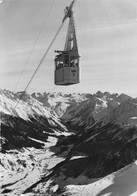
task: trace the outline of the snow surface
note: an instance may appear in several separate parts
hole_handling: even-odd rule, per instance
[[[1,192],[5,189],[10,189],[11,191],[12,192],[6,193],[7,196],[19,196],[30,186],[36,182],[41,179],[42,176],[48,174],[48,170],[55,166],[55,165],[65,159],[55,156],[54,153],[49,150],[50,146],[54,146],[56,144],[57,140],[56,138],[52,137],[48,137],[48,142],[43,142],[44,146],[45,145],[44,149],[39,149],[31,148],[23,149],[22,153],[16,150],[11,150],[9,151],[5,154],[0,154],[1,158],[0,171],[0,182],[1,186],[0,195],[5,195],[4,193]],[[16,160],[23,160],[26,165],[26,167],[24,167]],[[38,141],[41,142],[43,141]]]
[[[30,98],[32,99],[28,101],[30,102],[26,102],[17,98],[18,99],[11,99],[3,93],[4,94],[0,94],[0,106],[1,104],[0,110],[1,112],[15,116],[19,116],[21,118],[25,120],[29,120],[29,116],[35,117],[34,116],[35,114],[40,115],[45,115],[48,119],[51,116],[49,110],[45,108],[39,102],[33,98]]]
[[[58,117],[60,117],[66,112],[68,107],[74,105],[74,102],[78,104],[79,103],[83,101],[88,99],[87,97],[86,99],[86,94],[80,94],[74,93],[70,94],[58,93],[54,92],[52,93],[34,93],[31,95],[42,103],[44,104],[42,105],[48,105],[50,109],[51,112]]]
[[[30,119],[30,117],[36,118],[36,116],[42,116],[46,117],[50,125],[55,126],[55,127],[58,125],[64,129],[65,130],[64,132],[64,134],[68,134],[66,133],[65,132],[67,130],[65,126],[60,122],[59,118],[52,114],[51,113],[49,109],[45,106],[43,108],[43,104],[38,101],[31,96],[28,96],[27,94],[27,99],[26,97],[25,101],[18,98],[17,95],[5,90],[6,91],[0,91],[0,112],[2,112],[2,113],[14,116],[19,117],[27,121],[31,120]],[[59,132],[58,134],[60,135]]]
[[[64,196],[68,194],[69,196],[73,195],[74,196],[137,196],[137,162],[134,164],[132,164],[127,166],[122,169],[107,176],[106,177],[96,181],[87,185],[70,185],[66,186],[66,190]]]

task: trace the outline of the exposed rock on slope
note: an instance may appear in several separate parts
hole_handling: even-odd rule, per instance
[[[132,100],[132,98],[126,95],[122,94],[121,95],[115,94],[111,94],[107,92],[105,93],[98,92],[92,96],[90,96],[90,98],[82,102],[78,105],[68,110],[61,118],[63,123],[65,123],[69,128],[74,130],[75,131],[79,131],[85,128],[87,128],[91,126],[96,122],[98,122],[102,120],[104,117],[104,119],[110,115],[112,116],[116,108],[119,108],[119,104],[120,105],[125,102],[125,106],[127,101],[128,104],[128,100]],[[111,123],[111,118],[110,121]]]
[[[76,93],[71,94],[55,93],[46,93],[46,92],[42,94],[40,93],[33,93],[32,96],[33,97],[42,103],[43,105],[48,107],[53,114],[58,115],[56,116],[61,117],[67,111],[71,108],[77,105],[81,102],[89,98],[87,94],[74,94]]]

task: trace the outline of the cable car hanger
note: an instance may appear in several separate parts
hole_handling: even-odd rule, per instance
[[[55,70],[54,79],[55,85],[70,85],[79,83],[79,57],[77,42],[76,36],[75,27],[74,21],[72,8],[74,4],[75,0],[74,2],[73,0],[69,7],[66,7],[65,11],[65,15],[62,21],[63,24],[67,17],[68,19],[69,17],[69,22],[67,34],[66,39],[65,46],[63,51],[56,50],[54,51],[58,53],[56,56],[54,62],[55,60]]]

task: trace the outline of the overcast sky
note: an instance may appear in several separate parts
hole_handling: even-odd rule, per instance
[[[68,19],[52,47],[31,84],[28,90],[29,93],[36,92],[59,92],[59,91],[67,93],[72,92],[83,92],[94,93],[98,91],[108,91],[112,93],[125,93],[137,98],[137,0],[77,0],[73,10],[75,18],[77,38],[80,56],[80,68],[81,72],[80,77],[80,84],[64,87],[54,85],[54,61],[55,55],[54,50],[63,50],[67,31]],[[61,23],[64,13],[65,6],[69,5],[72,0],[6,0],[4,1],[0,0],[0,83],[0,87],[13,91],[16,87],[16,91],[20,91],[24,90],[29,80],[38,64]],[[17,87],[16,86],[20,76],[24,67],[26,67],[23,75]],[[34,50],[31,57],[30,54],[34,46]],[[30,58],[28,64],[27,62],[30,55]],[[37,43],[35,42],[39,36]]]

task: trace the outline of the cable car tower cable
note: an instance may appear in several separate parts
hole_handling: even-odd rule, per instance
[[[47,14],[46,15],[45,20],[44,20],[40,30],[37,36],[32,48],[26,62],[23,68],[21,73],[20,74],[17,82],[15,87],[13,91],[15,94],[15,91],[22,77],[29,62],[30,58],[32,55],[35,47],[39,39],[42,32],[47,21],[50,14],[52,8],[54,4],[55,0],[53,0],[51,6],[50,6]]]
[[[27,90],[29,86],[36,74],[41,65],[45,59],[49,51],[58,35],[62,28],[64,23],[69,16],[69,19],[72,15],[72,8],[75,2],[75,0],[73,0],[68,8],[67,6],[65,10],[65,15],[59,28],[56,33],[47,49],[39,63],[31,77],[22,94],[20,98],[21,100],[25,94],[25,93]],[[18,103],[18,101],[15,106],[15,108],[17,107]]]
[[[74,20],[72,8],[74,4],[75,1],[73,1],[70,6],[71,7],[66,7],[65,11],[65,15],[63,19],[63,22],[68,16],[69,18],[69,23],[68,28],[65,45],[64,50],[65,51],[54,51],[58,53],[55,58],[55,84],[58,85],[70,85],[79,83],[79,57],[77,41],[76,36]]]

